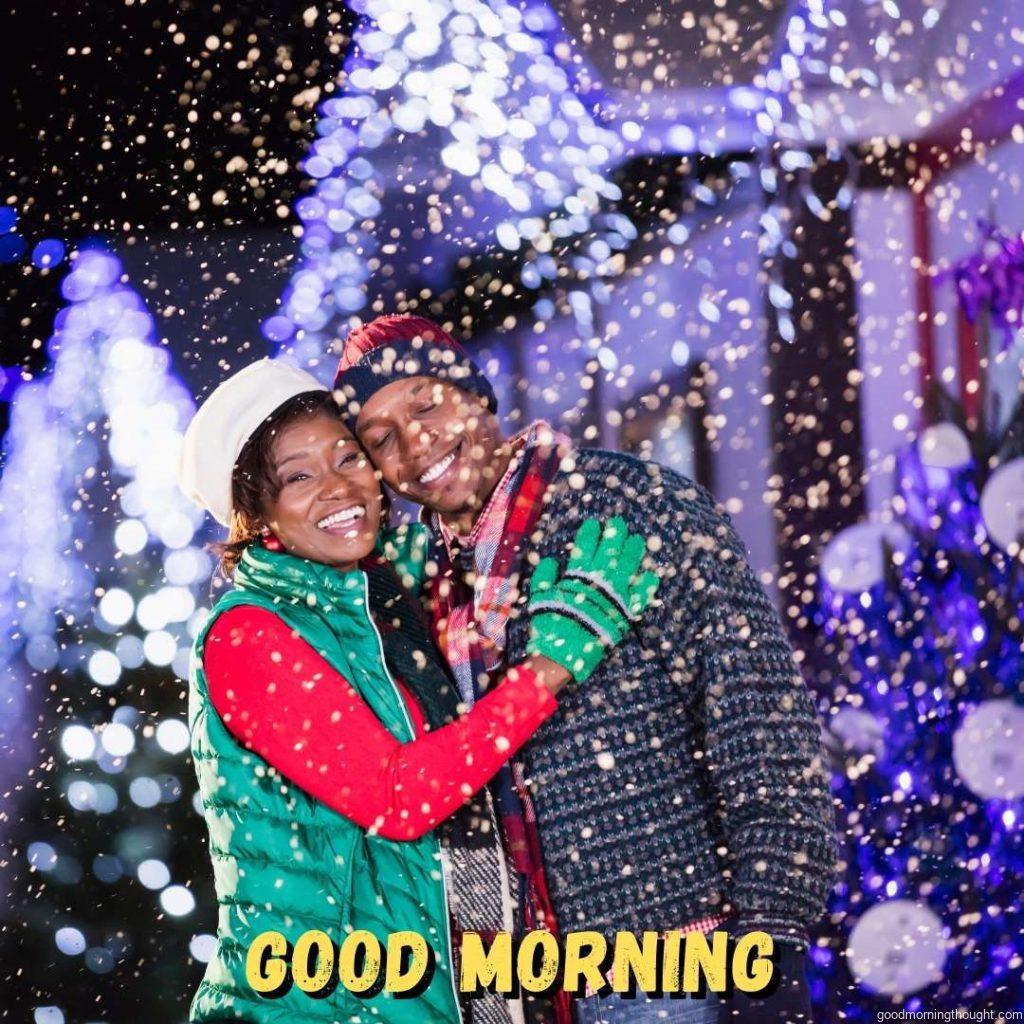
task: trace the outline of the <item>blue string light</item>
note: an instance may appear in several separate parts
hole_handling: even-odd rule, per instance
[[[316,182],[313,193],[298,200],[295,209],[302,224],[301,261],[282,297],[279,311],[263,322],[263,333],[296,360],[314,368],[321,365],[330,338],[346,330],[349,318],[365,309],[370,282],[381,261],[378,233],[382,198],[392,185],[396,150],[401,149],[403,178],[429,182],[440,172],[469,185],[494,212],[492,229],[491,240],[508,252],[528,247],[537,253],[523,265],[523,284],[532,288],[558,277],[559,261],[549,254],[562,238],[584,237],[568,256],[573,272],[587,281],[587,290],[602,299],[601,280],[612,273],[611,257],[637,237],[627,216],[602,214],[602,204],[621,197],[608,171],[624,154],[622,138],[594,115],[595,92],[585,103],[572,62],[556,58],[554,44],[565,45],[556,14],[541,3],[522,9],[504,2],[440,3],[423,9],[393,0],[367,0],[355,6],[361,17],[341,77],[342,93],[322,103],[316,136],[302,167]],[[577,312],[589,315],[590,295],[578,290],[573,299]]]
[[[63,261],[65,253],[65,246],[59,239],[44,239],[35,245],[32,252],[32,262],[37,268],[48,269],[58,265]]]

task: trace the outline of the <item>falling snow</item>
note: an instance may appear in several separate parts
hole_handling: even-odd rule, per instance
[[[1021,382],[1024,269],[1022,78],[1024,21],[1012,0],[683,0],[646,3],[362,0],[299,5],[126,0],[72,11],[17,10],[9,26],[12,118],[0,207],[3,451],[0,497],[0,732],[4,755],[1,805],[5,1018],[52,1024],[187,1019],[189,1001],[215,948],[216,906],[186,722],[190,648],[222,586],[209,545],[221,535],[175,488],[183,430],[213,385],[260,356],[280,357],[330,382],[346,333],[381,312],[431,316],[463,341],[493,380],[510,430],[546,418],[582,446],[620,449],[675,469],[711,492],[747,546],[751,566],[777,608],[819,719],[840,848],[835,884],[809,944],[809,979],[818,1021],[874,1021],[882,1011],[1010,1010],[1024,1007],[1023,859],[1024,417]],[[599,788],[625,760],[605,736],[578,736]],[[651,522],[647,555],[684,567],[665,522]],[[665,752],[656,723],[646,740],[653,755],[705,759],[705,749]],[[596,500],[582,472],[568,477],[583,512]],[[673,651],[680,688],[693,675]]]

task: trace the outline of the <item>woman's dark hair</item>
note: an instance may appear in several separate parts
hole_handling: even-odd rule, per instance
[[[259,537],[266,525],[263,519],[263,507],[267,499],[276,497],[280,489],[280,482],[273,466],[272,455],[274,442],[281,431],[298,420],[312,418],[322,413],[338,419],[338,407],[330,392],[313,391],[300,394],[283,403],[268,416],[246,442],[235,465],[232,480],[232,513],[227,542],[212,545],[220,560],[221,570],[226,577],[231,577],[244,550]]]

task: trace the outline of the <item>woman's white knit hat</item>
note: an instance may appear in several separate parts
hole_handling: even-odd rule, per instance
[[[178,474],[179,486],[190,499],[211,513],[217,521],[226,526],[230,523],[232,507],[232,477],[237,460],[245,444],[261,424],[284,403],[300,394],[328,389],[309,373],[280,361],[263,359],[249,365],[224,381],[203,402],[185,432]]]

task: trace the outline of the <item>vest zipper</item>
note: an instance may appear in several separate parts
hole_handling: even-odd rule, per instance
[[[404,700],[387,666],[382,639],[371,614],[367,574],[363,571],[364,612],[376,638],[381,665],[390,684],[401,709],[411,737],[415,740],[416,732]],[[444,930],[444,943],[449,966],[449,973],[458,1021],[462,1024],[461,1004],[456,984],[454,959],[450,939],[450,923],[452,918],[444,863],[439,863],[442,887],[447,918]],[[444,859],[444,853],[439,840],[434,839],[439,859]]]

